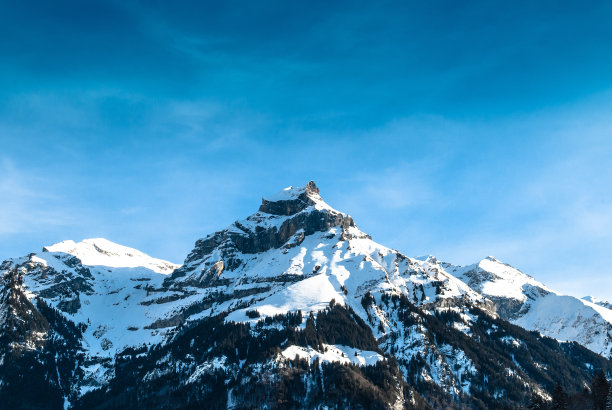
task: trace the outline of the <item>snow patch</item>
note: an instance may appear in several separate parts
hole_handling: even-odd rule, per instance
[[[322,362],[330,363],[331,362],[338,362],[342,364],[346,364],[351,363],[360,366],[373,365],[385,358],[376,352],[363,350],[341,345],[331,345],[323,344],[324,349],[323,353],[310,347],[304,347],[292,345],[281,352],[281,356],[287,359],[294,359],[296,356],[301,359],[308,360],[311,364],[316,357]]]

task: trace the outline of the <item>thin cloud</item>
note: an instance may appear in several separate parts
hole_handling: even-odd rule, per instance
[[[4,158],[0,162],[0,202],[0,235],[7,237],[11,235],[50,229],[58,229],[71,223],[71,217],[57,209],[58,196],[43,188],[51,182],[41,177],[29,175],[18,169],[11,160]]]

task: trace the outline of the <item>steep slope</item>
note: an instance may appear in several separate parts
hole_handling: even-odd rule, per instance
[[[522,272],[489,256],[477,264],[464,267],[450,267],[449,272],[466,283],[472,288],[493,302],[500,317],[529,330],[534,330],[559,340],[574,341],[608,358],[612,358],[612,310],[584,299],[559,294]]]

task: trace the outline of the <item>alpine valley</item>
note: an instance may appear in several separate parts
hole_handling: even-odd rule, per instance
[[[0,408],[313,408],[423,409],[434,408],[524,408],[534,401],[550,402],[556,387],[574,395],[586,390],[597,373],[612,375],[612,310],[607,302],[562,295],[518,270],[490,256],[470,266],[455,266],[432,257],[413,258],[379,244],[359,229],[351,217],[325,204],[315,183],[299,188],[291,187],[263,199],[257,212],[197,241],[182,265],[175,265],[103,239],[61,242],[25,256],[6,260],[0,266]]]

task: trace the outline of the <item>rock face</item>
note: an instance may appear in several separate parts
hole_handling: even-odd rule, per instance
[[[576,344],[558,342],[515,325],[541,310],[538,302],[561,296],[529,277],[490,257],[469,267],[457,267],[432,257],[412,258],[377,243],[358,228],[351,217],[325,204],[314,181],[301,188],[291,187],[264,199],[257,212],[197,241],[181,267],[105,240],[67,241],[44,248],[44,252],[8,260],[1,265],[0,313],[5,325],[0,333],[0,396],[33,388],[21,381],[36,380],[36,389],[44,389],[47,408],[147,408],[170,402],[175,407],[237,408],[243,406],[257,408],[496,408],[524,406],[532,393],[545,397],[559,381],[567,391],[580,391],[597,369],[612,370],[610,361]],[[599,322],[575,323],[575,327],[595,334]],[[533,321],[541,333],[555,332],[554,324]],[[34,400],[30,407],[45,406]]]
[[[44,337],[49,329],[49,324],[46,318],[36,310],[32,303],[23,292],[23,273],[13,268],[6,269],[3,275],[2,286],[0,290],[0,325],[3,329],[0,333],[1,349],[5,352],[15,355],[19,355],[22,351],[39,348],[44,344]]]
[[[296,189],[291,187],[281,192],[276,198],[268,200],[269,199],[262,198],[262,203],[259,208],[259,212],[275,215],[280,215],[287,216],[295,214],[321,201],[320,192],[314,181],[310,181],[303,189]]]

